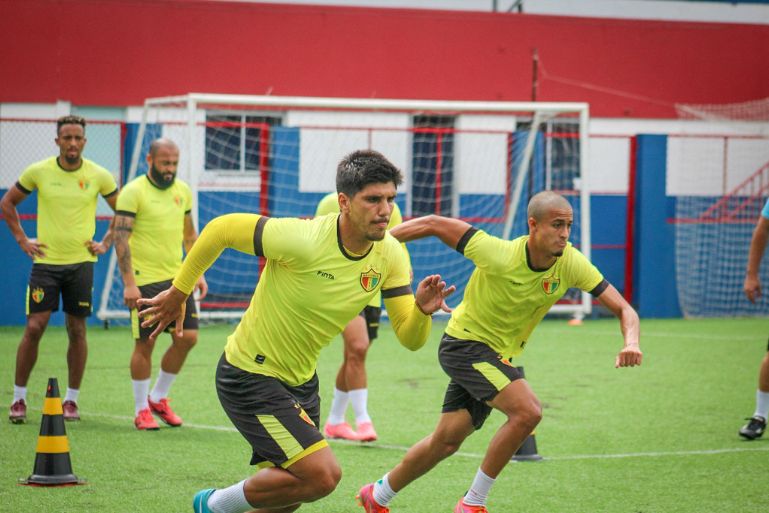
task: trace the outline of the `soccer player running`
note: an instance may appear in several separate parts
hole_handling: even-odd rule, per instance
[[[752,236],[749,252],[747,268],[744,283],[744,291],[748,299],[754,303],[761,295],[761,285],[759,275],[760,266],[769,238],[769,199],[763,207]],[[762,436],[765,430],[769,416],[769,345],[762,361],[759,372],[758,387],[756,393],[756,404],[753,416],[748,419],[748,423],[739,430],[739,435],[748,440],[753,440]]]
[[[253,476],[227,488],[200,490],[192,500],[195,513],[240,513],[253,510],[287,513],[333,492],[342,476],[340,466],[318,427],[320,410],[316,369],[319,353],[364,307],[381,290],[398,341],[412,351],[425,344],[431,328],[431,315],[455,289],[442,282],[439,275],[430,275],[420,282],[415,295],[411,292],[408,261],[399,243],[386,231],[398,185],[402,182],[402,173],[381,154],[367,149],[346,156],[338,165],[336,181],[341,213],[337,216],[325,216],[307,220],[292,218],[273,218],[251,214],[230,214],[213,219],[203,230],[169,289],[152,299],[140,299],[138,303],[149,307],[141,312],[145,325],[158,324],[151,337],[155,337],[172,321],[183,315],[184,304],[197,279],[227,247],[268,259],[248,309],[228,341],[216,371],[216,389],[225,412],[252,447],[251,463],[260,467]]]
[[[123,188],[117,200],[115,223],[115,248],[124,285],[124,303],[131,310],[132,332],[135,343],[130,365],[135,404],[134,426],[140,430],[158,430],[159,426],[152,413],[172,427],[182,426],[182,420],[170,407],[168,397],[170,389],[198,337],[198,319],[195,302],[192,295],[187,300],[182,335],[171,332],[172,342],[163,356],[159,373],[152,391],[149,390],[155,339],[149,339],[153,329],[140,327],[137,311],[137,300],[142,297],[152,297],[169,287],[182,262],[182,246],[188,253],[197,238],[197,233],[191,217],[192,195],[188,185],[176,177],[179,160],[179,148],[172,140],[163,138],[152,141],[147,157],[148,173],[135,179]],[[202,275],[196,284],[201,300],[205,295],[208,287]]]
[[[87,359],[86,319],[92,312],[93,267],[98,255],[104,254],[111,245],[112,234],[109,228],[101,242],[93,241],[98,196],[102,195],[114,211],[118,186],[109,171],[82,156],[86,141],[85,132],[86,122],[82,117],[70,115],[58,118],[56,143],[60,154],[32,164],[23,171],[14,187],[9,188],[0,201],[3,216],[18,245],[33,261],[27,292],[27,319],[23,335],[17,351],[13,400],[9,414],[10,422],[18,424],[26,422],[26,386],[37,359],[39,344],[48,324],[52,312],[58,310],[61,296],[69,342],[67,353],[68,373],[68,386],[62,406],[64,420],[71,421],[80,419],[77,401]],[[38,203],[37,238],[29,238],[22,228],[16,207],[36,189]]]
[[[326,437],[369,442],[378,438],[367,408],[368,393],[365,360],[370,344],[377,338],[381,312],[381,294],[377,293],[358,315],[349,322],[342,332],[344,348],[343,361],[337,373],[333,398],[328,417],[322,432]],[[327,194],[319,203],[315,215],[320,216],[340,212],[338,193]],[[402,215],[397,203],[393,203],[392,211],[387,229],[402,223]],[[357,431],[353,429],[344,419],[348,405],[352,405]],[[404,243],[404,251],[408,254]]]
[[[454,513],[486,513],[487,496],[496,478],[541,419],[541,404],[519,370],[510,364],[510,358],[520,355],[532,331],[556,301],[572,286],[588,291],[619,319],[625,343],[615,360],[616,368],[641,365],[642,355],[639,346],[639,320],[635,311],[589,261],[568,242],[573,219],[572,209],[566,198],[547,190],[533,196],[528,206],[529,235],[507,241],[489,235],[458,219],[430,216],[410,220],[392,230],[391,234],[403,242],[434,235],[475,263],[461,303],[453,312],[439,346],[439,362],[450,378],[438,424],[432,433],[409,449],[403,460],[377,482],[362,487],[357,498],[367,513],[386,513],[390,502],[403,488],[458,450],[465,439],[481,427],[493,408],[506,415],[507,420],[493,437],[469,490],[456,504]]]

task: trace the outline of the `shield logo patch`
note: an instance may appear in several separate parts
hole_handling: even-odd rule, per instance
[[[35,303],[41,303],[41,302],[44,298],[44,291],[42,288],[38,287],[34,289],[33,289],[31,293],[31,297]]]
[[[361,273],[360,279],[360,283],[362,287],[366,292],[370,292],[374,290],[379,283],[381,279],[381,274],[376,272],[371,268],[367,272]]]
[[[560,284],[560,280],[554,277],[551,277],[543,279],[542,284],[543,291],[548,295],[552,294],[558,290]]]

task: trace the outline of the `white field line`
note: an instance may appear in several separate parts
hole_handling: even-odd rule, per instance
[[[681,451],[660,451],[629,453],[571,455],[553,456],[543,456],[544,461],[562,461],[585,460],[640,458],[649,458],[679,456],[703,456],[723,454],[730,454],[748,452],[769,452],[769,445],[762,444],[754,447],[738,447],[718,449],[712,449]],[[364,448],[381,449],[405,453],[410,448],[407,446],[378,443],[363,443],[341,440],[330,440],[331,445],[349,445],[360,446]],[[81,417],[97,417],[126,422],[126,429],[134,429],[130,427],[133,420],[131,416],[86,412],[81,412]],[[185,423],[182,428],[237,433],[236,429],[231,426],[222,426]],[[459,451],[454,456],[481,460],[484,454]]]

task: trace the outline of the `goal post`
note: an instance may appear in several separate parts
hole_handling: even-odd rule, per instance
[[[544,189],[554,190],[566,196],[575,211],[571,241],[590,258],[590,201],[587,176],[588,104],[581,103],[451,101],[254,96],[192,93],[180,96],[146,99],[139,123],[133,127],[133,149],[127,181],[146,172],[146,155],[150,141],[161,136],[174,140],[180,147],[179,177],[192,187],[194,204],[193,219],[200,228],[216,216],[233,212],[250,212],[273,216],[313,217],[318,200],[335,189],[336,166],[343,156],[357,149],[379,150],[404,172],[404,183],[399,187],[397,201],[405,218],[434,214],[461,218],[492,234],[509,239],[527,233],[526,208],[530,196]],[[201,319],[238,319],[248,305],[262,266],[255,258],[227,249],[206,274],[210,294],[201,303]],[[448,303],[459,303],[473,264],[435,238],[409,242],[415,281],[436,272],[459,288]],[[105,321],[129,318],[122,304],[122,283],[113,251],[97,316]],[[592,303],[589,295],[572,289],[551,311],[578,316],[590,313]]]

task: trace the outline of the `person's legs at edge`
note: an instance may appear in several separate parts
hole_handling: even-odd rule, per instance
[[[24,423],[26,419],[26,405],[27,383],[34,367],[38,356],[39,344],[49,322],[51,311],[28,313],[24,333],[17,349],[14,390],[14,395],[9,417],[12,423]]]
[[[150,384],[152,361],[152,354],[156,343],[148,338],[135,338],[135,344],[130,363],[130,371],[135,403],[135,417],[134,424],[137,429],[142,430],[157,430],[159,427],[153,416],[149,407],[148,398]]]
[[[154,386],[149,396],[148,404],[151,410],[156,414],[167,424],[171,426],[182,426],[182,420],[170,407],[168,398],[171,387],[182,367],[190,350],[197,344],[198,330],[185,330],[180,338],[172,332],[172,343],[165,353],[161,361],[161,367]]]
[[[360,314],[349,322],[343,331],[342,335],[344,346],[343,362],[337,374],[333,399],[332,403],[324,430],[324,434],[329,438],[339,438],[351,440],[360,440],[358,434],[354,432],[345,419],[347,406],[354,396],[353,408],[356,413],[356,423],[359,415],[361,419],[368,419],[369,424],[366,400],[367,390],[367,379],[365,367],[365,358],[369,345],[368,332],[365,318]]]
[[[753,440],[761,437],[766,429],[767,423],[769,419],[769,353],[768,351],[762,360],[759,373],[758,387],[756,391],[756,404],[754,413],[747,424],[740,429],[739,434],[747,440]]]

